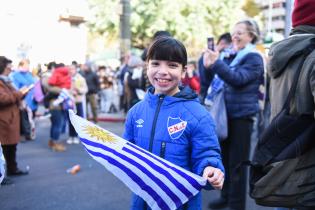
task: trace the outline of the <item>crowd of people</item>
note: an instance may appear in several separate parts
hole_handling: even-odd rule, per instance
[[[12,61],[2,55],[0,59],[0,140],[6,162],[7,175],[24,175],[29,173],[18,168],[16,160],[16,146],[19,142],[22,117],[21,110],[27,110],[30,131],[22,133],[28,141],[34,138],[34,120],[39,105],[43,105],[50,116],[51,124],[48,148],[61,153],[67,149],[60,139],[60,135],[69,127],[67,144],[78,144],[79,140],[75,131],[69,120],[67,109],[74,109],[79,116],[87,118],[97,124],[99,113],[108,113],[123,112],[127,114],[124,138],[170,161],[206,178],[210,185],[208,189],[222,189],[220,198],[210,203],[208,208],[217,209],[228,207],[235,210],[244,210],[246,206],[246,183],[248,179],[246,168],[241,168],[235,177],[235,170],[242,162],[250,159],[250,149],[253,141],[264,129],[270,120],[269,116],[271,107],[271,120],[281,110],[291,85],[284,85],[286,81],[277,79],[280,69],[275,69],[282,61],[276,58],[285,58],[278,56],[279,48],[287,50],[297,42],[296,49],[308,44],[307,40],[314,39],[315,15],[306,18],[301,12],[301,6],[297,6],[293,16],[293,34],[309,34],[301,38],[296,36],[292,42],[285,43],[285,47],[278,45],[270,50],[274,54],[270,61],[257,48],[261,35],[257,23],[252,20],[244,20],[236,23],[231,33],[224,33],[218,39],[214,49],[205,49],[198,60],[187,58],[186,48],[167,31],[158,31],[154,36],[151,44],[140,56],[133,54],[125,54],[121,59],[121,66],[116,69],[106,66],[92,66],[91,63],[79,64],[75,61],[68,65],[52,62],[48,63],[46,71],[40,70],[36,76],[30,70],[30,61],[26,59],[21,60],[16,68],[12,69]],[[309,63],[309,72],[302,75],[302,80],[312,80],[299,85],[295,113],[314,112],[314,69]],[[224,99],[226,107],[228,135],[223,139],[218,138],[215,128],[215,123],[207,111],[220,91],[224,91]],[[200,194],[186,204],[186,209],[201,209]],[[132,209],[146,209],[144,201],[134,194]],[[180,131],[172,132],[172,125],[185,122]],[[136,122],[140,119],[151,122],[140,126]],[[167,123],[168,130],[156,125]],[[268,70],[271,78],[267,76],[267,64],[272,65]],[[307,89],[308,98],[301,97]],[[289,68],[287,64],[283,64],[282,68]],[[147,132],[136,132],[141,128]],[[288,72],[288,78],[293,76]]]

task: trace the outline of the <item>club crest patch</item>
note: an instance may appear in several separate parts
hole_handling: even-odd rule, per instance
[[[180,117],[176,118],[168,117],[167,127],[168,131],[169,134],[172,139],[178,139],[183,133],[187,125],[187,121],[184,121],[179,118]]]

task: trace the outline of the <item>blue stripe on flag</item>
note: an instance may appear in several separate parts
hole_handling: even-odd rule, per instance
[[[140,170],[150,178],[170,197],[175,204],[177,208],[182,205],[182,202],[181,201],[176,194],[175,194],[157,177],[153,174],[147,169],[132,159],[108,147],[102,144],[96,143],[83,138],[80,138],[82,142],[88,145],[95,147],[100,148],[115,155],[120,158],[128,162],[136,167]]]
[[[140,152],[141,152],[147,155],[164,165],[164,166],[173,170],[188,181],[196,190],[200,191],[203,187],[203,186],[199,184],[196,180],[187,174],[176,168],[160,160],[152,155],[148,152],[143,149],[140,148],[133,145],[128,142],[127,141],[127,145],[132,147]]]
[[[146,163],[152,168],[157,171],[158,171],[166,177],[182,192],[187,198],[191,198],[193,195],[190,191],[186,189],[184,185],[179,182],[167,171],[159,166],[158,166],[154,163],[148,159],[133,151],[125,147],[122,149],[127,152],[140,159]]]
[[[108,156],[101,153],[92,151],[86,148],[87,151],[93,156],[99,157],[102,158],[107,161],[111,164],[119,168],[127,174],[141,189],[145,191],[157,202],[158,206],[162,209],[170,209],[169,207],[159,195],[148,185],[138,176],[132,171],[128,168],[116,160],[111,157]],[[88,144],[85,140],[86,139],[81,139],[81,141]]]

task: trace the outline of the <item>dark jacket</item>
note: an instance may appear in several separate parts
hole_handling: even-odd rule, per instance
[[[124,84],[124,89],[125,103],[127,104],[127,108],[128,110],[139,101],[142,99],[139,99],[137,95],[136,90],[137,89],[145,90],[145,88],[144,73],[140,78],[134,79],[132,78],[133,70],[133,68],[129,68],[128,72],[126,72],[127,75],[126,80]]]
[[[98,93],[98,92],[100,89],[99,79],[96,73],[90,70],[88,71],[84,71],[80,72],[85,79],[88,87],[88,93],[86,94],[94,94]]]
[[[302,58],[302,50],[308,46],[312,40],[315,41],[315,27],[309,26],[298,26],[293,30],[293,34],[288,38],[272,45],[269,53],[270,59],[268,67],[268,73],[271,77],[270,86],[271,117],[272,120],[276,114],[280,112],[288,95],[294,77],[297,71],[298,66]],[[300,74],[294,99],[291,103],[291,113],[295,114],[308,113],[314,113],[315,117],[315,51],[313,51],[305,60]],[[293,58],[295,54],[301,54],[295,60]]]
[[[236,67],[234,71],[230,69],[228,64],[232,61],[233,57],[229,58],[229,60],[218,60],[206,71],[212,71],[218,75],[225,83],[224,85],[226,106],[229,119],[244,118],[252,116],[256,114],[259,110],[258,100],[259,92],[259,87],[261,83],[261,78],[263,77],[264,67],[263,60],[260,54],[255,52],[251,52],[244,56]]]
[[[190,88],[186,87],[179,93],[174,96],[165,96],[162,100],[159,95],[152,94],[152,88],[149,89],[144,99],[131,108],[126,121],[125,128],[124,138],[149,151],[165,159],[198,175],[202,175],[203,171],[206,166],[212,166],[224,170],[221,159],[220,152],[220,148],[214,127],[214,123],[209,113],[199,102],[197,96]],[[187,210],[201,210],[201,194],[199,193],[188,202]],[[134,196],[131,210],[132,209],[140,210],[144,208],[144,202],[141,198]],[[185,126],[181,131],[172,133],[172,121],[181,122],[186,122]],[[213,188],[208,184],[207,189]]]

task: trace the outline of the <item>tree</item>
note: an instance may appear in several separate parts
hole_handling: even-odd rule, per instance
[[[245,0],[245,2],[243,6],[242,7],[243,11],[250,17],[254,17],[258,15],[259,14],[261,10],[259,4],[256,3],[255,0]]]
[[[206,36],[211,36],[217,37],[221,34],[230,30],[231,26],[235,24],[242,16],[240,0],[211,0],[211,2],[203,0],[130,0],[132,10],[131,19],[132,46],[141,49],[147,46],[156,30],[167,30],[175,37],[184,42],[184,43],[189,50],[190,54],[197,55],[206,45]],[[89,25],[92,32],[96,32],[104,35],[108,35],[112,38],[118,38],[119,22],[118,10],[119,4],[119,0],[89,0],[90,6],[93,15]]]

